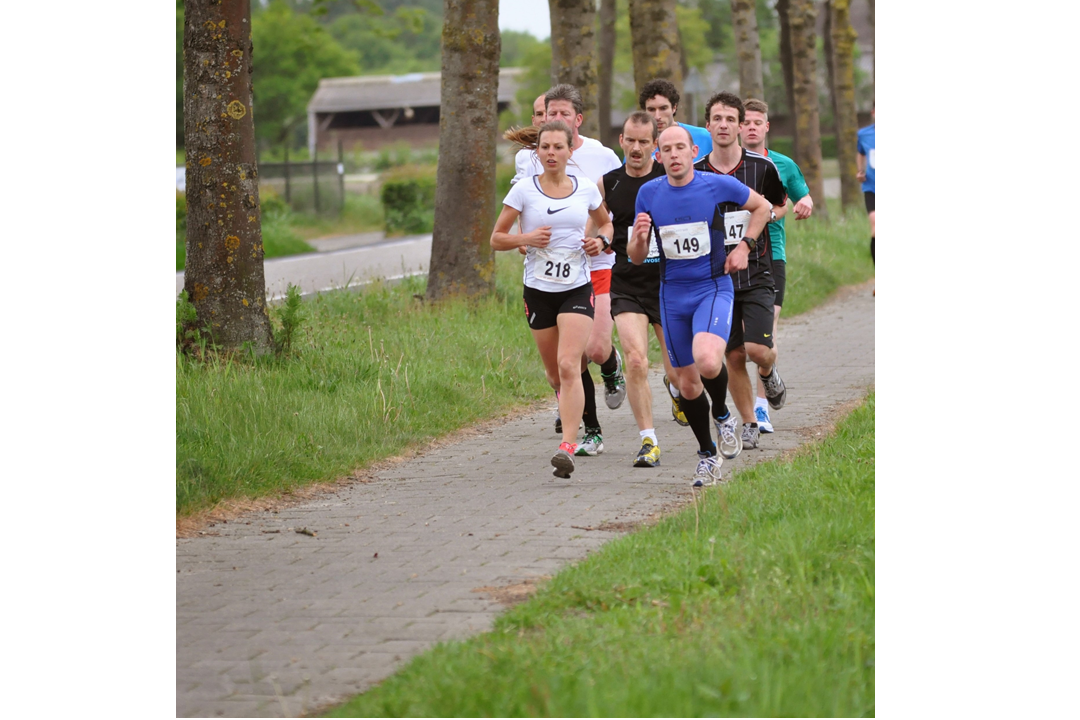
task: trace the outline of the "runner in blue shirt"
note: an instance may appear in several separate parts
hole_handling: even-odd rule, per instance
[[[669,127],[676,126],[685,128],[690,134],[693,141],[698,150],[692,161],[696,162],[712,151],[712,138],[705,128],[678,122],[673,118],[677,112],[680,96],[674,84],[665,79],[655,79],[646,83],[639,94],[639,108],[652,115],[656,119],[658,130],[662,132]],[[659,160],[659,150],[655,158]]]
[[[875,134],[876,117],[874,108],[872,106],[872,125],[858,130],[857,153],[857,164],[858,170],[857,179],[861,181],[866,207],[868,212],[871,230],[871,254],[874,261],[875,217],[875,171],[876,167]]]
[[[667,350],[681,396],[680,405],[699,443],[699,462],[692,481],[695,487],[720,481],[722,460],[712,439],[710,402],[703,394],[707,389],[714,403],[725,403],[726,388],[717,388],[732,320],[733,285],[728,273],[747,269],[749,255],[770,217],[772,207],[767,200],[731,176],[694,172],[693,159],[699,150],[686,128],[670,127],[659,136],[659,150],[667,175],[647,182],[638,192],[635,208],[637,215],[626,253],[632,263],[641,264],[648,256],[650,234],[655,237],[660,265],[660,313]],[[727,235],[740,238],[729,256],[724,248]],[[741,209],[721,214],[716,207],[721,203],[731,203]],[[730,457],[734,448],[726,448],[721,436],[721,452]]]

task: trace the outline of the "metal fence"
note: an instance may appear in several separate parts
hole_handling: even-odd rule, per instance
[[[301,212],[313,212],[317,214],[334,214],[340,212],[343,206],[345,194],[343,153],[339,143],[337,160],[320,160],[317,153],[310,161],[289,162],[287,149],[284,162],[258,162],[260,188],[271,188],[290,205],[293,210]]]

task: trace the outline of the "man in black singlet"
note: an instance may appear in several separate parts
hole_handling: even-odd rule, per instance
[[[664,175],[663,165],[653,159],[658,130],[655,119],[646,112],[632,113],[624,124],[619,140],[625,159],[624,165],[603,175],[598,186],[613,219],[614,230],[612,245],[616,258],[612,271],[610,295],[611,310],[618,332],[624,356],[627,396],[639,428],[642,444],[634,463],[634,467],[656,467],[660,461],[660,448],[653,424],[651,392],[648,383],[648,326],[652,323],[667,368],[669,363],[662,333],[659,306],[659,258],[654,245],[643,265],[632,265],[627,256],[628,235],[636,217],[635,206],[638,190],[644,183]]]
[[[757,364],[768,402],[773,409],[781,409],[786,399],[786,388],[775,367],[776,355],[772,342],[774,289],[768,226],[751,249],[747,268],[731,275],[734,288],[733,319],[726,351],[726,366],[722,379],[730,374],[730,391],[732,399],[743,421],[741,436],[743,446],[757,447],[760,433],[754,410],[754,390],[746,368],[747,358]],[[745,109],[741,99],[730,92],[720,92],[706,102],[706,126],[713,138],[713,150],[695,165],[696,170],[733,176],[763,196],[773,207],[773,218],[786,211],[787,194],[775,165],[764,156],[747,150],[738,144],[741,124],[745,119]],[[740,209],[732,203],[723,203],[716,208],[724,217],[725,245],[737,245],[746,226],[735,221]],[[719,408],[713,405],[713,414],[719,432],[722,426],[733,429],[735,419],[725,405]]]

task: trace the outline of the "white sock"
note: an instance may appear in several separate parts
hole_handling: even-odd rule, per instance
[[[640,431],[640,437],[643,442],[647,437],[652,441],[654,445],[658,445],[658,440],[656,436],[654,428],[650,428],[645,430]]]
[[[757,397],[755,400],[755,407],[767,407],[767,398]]]
[[[680,394],[678,388],[673,384],[669,384],[668,389],[671,397],[676,399],[680,398]]]

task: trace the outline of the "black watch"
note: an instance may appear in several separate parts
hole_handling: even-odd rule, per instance
[[[606,236],[602,234],[598,234],[596,237],[602,240],[603,245],[602,250],[604,251],[608,250],[611,246],[611,240]]]
[[[750,251],[752,252],[756,249],[757,239],[752,237],[742,237],[742,241],[748,245]]]

